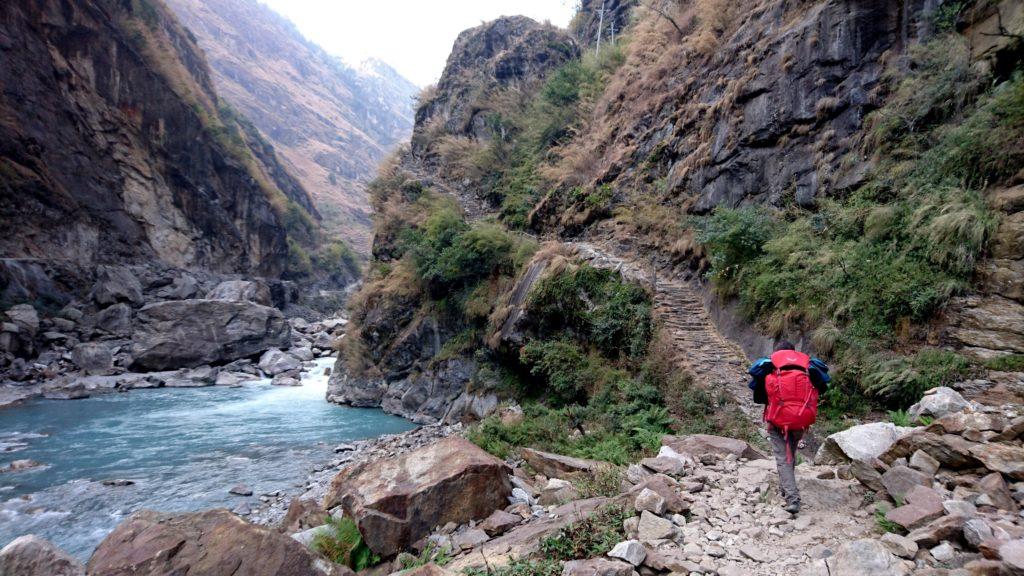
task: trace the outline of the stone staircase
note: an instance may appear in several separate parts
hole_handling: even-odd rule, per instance
[[[689,281],[666,272],[657,273],[654,266],[617,253],[607,246],[584,242],[572,242],[566,244],[575,249],[580,258],[596,267],[617,270],[628,280],[654,287],[654,317],[669,333],[675,349],[677,364],[690,372],[698,384],[711,391],[720,390],[728,394],[751,420],[760,424],[762,408],[752,403],[746,371],[749,360],[739,346],[722,335],[717,329],[699,293]]]

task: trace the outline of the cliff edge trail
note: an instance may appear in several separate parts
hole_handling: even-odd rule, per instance
[[[649,286],[653,284],[654,316],[669,334],[677,365],[689,371],[697,384],[710,391],[722,391],[730,396],[748,417],[756,423],[761,423],[761,409],[751,401],[745,368],[748,358],[738,345],[720,333],[697,292],[690,282],[673,274],[652,268],[607,245],[585,242],[568,242],[580,258],[598,268],[616,269],[626,280]]]

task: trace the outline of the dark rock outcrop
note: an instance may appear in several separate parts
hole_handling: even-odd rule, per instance
[[[0,98],[0,221],[11,224],[0,238],[0,254],[17,258],[61,258],[86,268],[102,263],[159,260],[171,265],[276,276],[284,269],[288,250],[279,210],[289,201],[312,210],[308,194],[277,162],[273,152],[245,122],[220,105],[205,59],[190,35],[159,0],[136,3],[111,0],[36,1],[0,4],[0,84],[6,86]]]
[[[126,576],[142,574],[149,576],[229,576],[243,574],[250,576],[337,576],[346,573],[345,569],[318,558],[291,537],[272,530],[247,523],[225,510],[175,515],[143,510],[132,515],[118,526],[99,546],[88,563],[88,574],[96,576]]]
[[[494,109],[488,98],[505,89],[516,89],[527,93],[537,87],[547,74],[579,55],[578,47],[570,35],[549,25],[543,25],[527,17],[515,16],[500,18],[459,34],[434,94],[419,107],[412,141],[414,154],[429,155],[435,143],[431,131],[440,126],[444,133],[485,139],[491,137],[486,119]]]
[[[900,3],[833,0],[815,3],[796,24],[783,25],[788,8],[778,1],[752,14],[736,16],[744,21],[732,36],[721,38],[713,53],[691,55],[682,69],[671,70],[671,76],[648,87],[666,93],[660,108],[639,110],[634,102],[610,100],[609,108],[598,113],[633,118],[637,124],[614,132],[613,140],[602,145],[608,152],[622,155],[597,177],[596,182],[630,182],[648,169],[664,178],[668,193],[692,197],[692,210],[703,213],[719,205],[735,206],[743,202],[777,203],[788,190],[799,204],[810,205],[827,190],[850,187],[864,171],[864,166],[840,166],[837,146],[862,130],[865,114],[881,104],[876,88],[882,83],[886,54],[905,49],[908,43],[928,33],[931,20],[921,1]],[[706,78],[712,75],[720,81],[677,82],[675,78]]]
[[[151,304],[142,308],[137,316],[132,345],[133,368],[140,370],[164,370],[226,362],[259,354],[271,348],[289,348],[292,330],[281,312],[276,309],[249,302],[235,302],[219,300],[182,300]]]
[[[335,477],[324,502],[324,508],[329,509],[341,504],[347,515],[355,519],[366,542],[375,552],[385,557],[393,556],[421,538],[427,536],[434,527],[453,522],[457,524],[486,518],[495,510],[504,508],[512,489],[508,477],[509,470],[504,463],[463,438],[451,437],[399,457],[348,466]]]

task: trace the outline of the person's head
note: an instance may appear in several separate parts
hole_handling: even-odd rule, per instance
[[[790,350],[795,350],[794,345],[789,341],[784,339],[778,342],[775,347],[773,351]]]

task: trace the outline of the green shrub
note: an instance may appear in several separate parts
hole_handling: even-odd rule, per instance
[[[625,470],[622,466],[605,465],[600,467],[590,475],[582,476],[574,480],[573,484],[578,491],[581,498],[605,497],[610,498],[616,496],[622,492],[622,483],[625,478]]]
[[[449,563],[452,559],[451,552],[447,547],[439,547],[430,541],[417,557],[410,554],[399,554],[398,559],[402,570],[410,570],[431,563],[442,567]]]
[[[715,282],[716,286],[727,294],[734,293],[736,284],[740,281],[740,276],[749,264],[758,259],[764,252],[765,244],[772,238],[777,227],[775,222],[768,211],[762,208],[751,208],[733,209],[719,208],[699,225],[697,239],[709,251],[711,266],[709,275]]]
[[[531,374],[543,380],[546,385],[545,396],[548,403],[556,407],[585,402],[587,397],[587,386],[591,381],[593,370],[591,361],[575,342],[564,340],[550,341],[532,340],[521,349],[520,360],[529,370]]]
[[[672,420],[662,406],[649,406],[634,402],[624,402],[624,406],[616,413],[609,412],[606,407],[567,407],[556,409],[532,402],[523,403],[524,417],[520,422],[505,424],[496,415],[486,418],[471,429],[468,436],[471,441],[490,453],[502,458],[508,457],[518,447],[530,447],[562,454],[605,461],[620,466],[633,462],[657,449],[661,436],[671,431]]]
[[[543,337],[568,331],[580,339],[594,343],[605,356],[612,358],[622,357],[639,358],[645,354],[653,332],[651,317],[651,299],[642,288],[626,282],[614,271],[598,269],[585,264],[576,269],[551,276],[543,280],[531,291],[528,304],[536,323],[535,329]]]
[[[301,278],[310,276],[313,272],[313,268],[312,261],[308,253],[302,245],[294,239],[288,238],[287,242],[288,248],[288,256],[286,264],[286,276],[293,278]]]
[[[539,548],[541,554],[544,558],[565,561],[598,557],[602,557],[618,543],[625,539],[624,521],[635,514],[619,505],[609,505],[567,525],[553,535],[541,540]]]
[[[989,359],[984,362],[984,366],[989,369],[997,371],[1018,372],[1024,371],[1024,354],[1009,354],[1011,355],[1001,356]]]
[[[312,542],[312,548],[322,554],[335,563],[344,565],[354,570],[359,571],[373,566],[379,563],[381,559],[373,553],[364,541],[354,521],[349,518],[329,518],[328,523],[331,533],[318,533]]]
[[[303,207],[289,199],[286,208],[282,217],[282,223],[289,237],[293,238],[302,244],[307,246],[313,244],[316,240],[318,230],[318,226],[311,216]]]
[[[862,376],[862,385],[867,393],[883,400],[888,404],[899,406],[908,406],[918,401],[925,391],[937,387],[950,385],[974,374],[977,367],[967,359],[953,352],[935,349],[923,349],[912,357],[896,356],[884,359],[877,357],[867,365],[872,367]]]
[[[321,248],[314,257],[315,264],[320,270],[333,276],[358,278],[361,274],[361,267],[358,257],[347,244],[340,240],[336,240]]]

